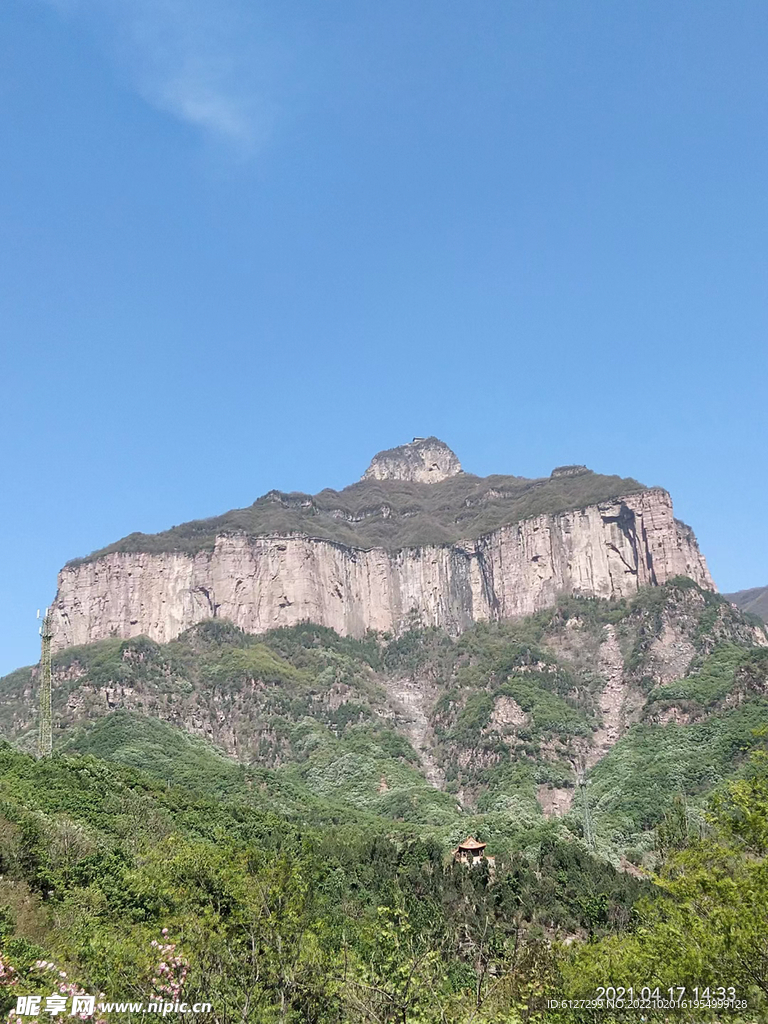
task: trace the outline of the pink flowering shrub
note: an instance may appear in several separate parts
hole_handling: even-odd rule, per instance
[[[154,975],[152,979],[153,990],[152,1001],[158,1001],[164,1000],[177,1001],[189,969],[189,962],[183,957],[176,953],[176,944],[165,941],[152,940],[150,944],[159,960],[154,970]],[[168,929],[163,927],[162,932],[163,940],[167,939]]]
[[[105,993],[87,993],[52,961],[38,959],[25,970],[20,972],[0,955],[0,994],[4,988],[8,996],[5,1006],[18,995],[23,996],[33,994],[42,997],[38,1015],[18,1014],[15,1008],[10,1009],[5,1020],[6,1024],[48,1024],[76,1020],[86,1020],[93,1024],[106,1024],[105,1020],[98,1018],[98,1001],[105,999]],[[163,928],[161,934],[163,939],[150,941],[152,957],[152,996],[145,997],[154,1002],[177,1002],[189,970],[189,961],[178,952],[176,944],[168,941],[168,928]],[[72,997],[94,995],[97,1001],[92,1014],[80,1012],[76,1016],[71,1015]],[[55,1016],[46,1011],[46,998],[53,995],[65,997],[67,1002],[66,1009]],[[10,993],[11,986],[15,986],[12,997]]]
[[[0,986],[10,986],[18,984],[18,975],[14,967],[4,960],[2,954],[0,954]]]
[[[67,1010],[60,1015],[64,1019],[73,1020],[69,1012],[72,996],[83,996],[90,995],[72,981],[67,980],[67,972],[58,969],[54,962],[40,959],[36,961],[30,970],[25,988],[35,993],[42,992],[41,1011],[40,1016],[18,1015],[15,1009],[10,1010],[7,1018],[8,1024],[40,1024],[56,1019],[43,1012],[45,1005],[45,997],[56,993],[67,998],[68,1002]],[[106,1024],[105,1020],[97,1017],[93,1014],[79,1013],[74,1019],[88,1020],[93,1024]],[[6,972],[10,971],[15,979],[5,984],[18,984],[18,974],[12,966],[5,965]],[[3,974],[0,970],[0,984],[3,984]],[[0,968],[4,965],[0,956]],[[99,993],[99,997],[103,997],[104,993]]]

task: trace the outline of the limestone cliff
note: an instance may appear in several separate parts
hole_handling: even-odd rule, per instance
[[[422,483],[436,483],[463,472],[461,465],[455,454],[445,443],[434,437],[427,438],[414,438],[411,443],[381,452],[375,456],[362,480],[377,479],[403,480]]]
[[[390,549],[379,547],[365,549],[294,533],[255,536],[230,531],[216,537],[212,547],[196,551],[113,551],[63,568],[54,608],[56,650],[110,636],[130,637],[143,634],[167,642],[192,625],[210,617],[225,617],[252,634],[308,620],[357,637],[369,630],[396,631],[413,621],[458,632],[476,621],[525,615],[552,605],[559,592],[611,598],[630,596],[642,586],[660,584],[677,575],[686,575],[707,589],[715,589],[691,530],[674,519],[670,496],[661,489],[648,489],[574,510],[533,516],[462,542]]]

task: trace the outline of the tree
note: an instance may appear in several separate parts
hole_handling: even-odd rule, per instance
[[[768,792],[768,756],[760,751],[752,759],[748,777],[730,785],[713,803],[710,824],[713,833],[705,840],[688,838],[688,847],[671,852],[655,881],[661,891],[659,899],[640,903],[638,927],[632,935],[608,939],[578,949],[564,968],[569,992],[593,996],[599,985],[660,988],[735,988],[737,998],[750,1000],[750,1020],[768,1020]],[[685,839],[679,807],[665,827],[667,847],[678,845]],[[690,1010],[691,1019],[705,1020],[706,1010]]]

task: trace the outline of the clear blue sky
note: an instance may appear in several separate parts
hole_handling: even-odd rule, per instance
[[[679,516],[693,525],[721,590],[768,584],[766,449],[768,154],[768,5],[764,1],[388,0],[384,3],[333,0],[3,0],[0,10],[0,299],[3,472],[0,672],[38,659],[35,610],[52,600],[60,565],[135,530],[152,531],[247,504],[272,487],[312,491],[356,480],[375,451],[429,433],[448,441],[469,471],[545,475],[557,464],[579,462],[669,488]]]

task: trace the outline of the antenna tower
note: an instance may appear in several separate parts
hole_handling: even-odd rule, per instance
[[[39,757],[46,757],[51,755],[52,749],[52,720],[51,699],[52,679],[51,656],[51,643],[53,636],[52,616],[50,609],[46,609],[40,629],[41,643],[39,716],[39,730],[38,753]]]
[[[583,821],[584,840],[589,850],[594,852],[595,848],[595,842],[586,781],[583,770],[579,770],[577,777],[577,786],[581,794]]]

